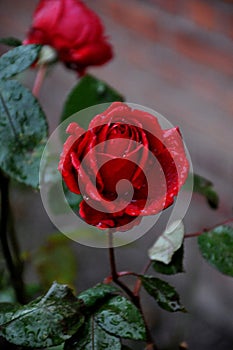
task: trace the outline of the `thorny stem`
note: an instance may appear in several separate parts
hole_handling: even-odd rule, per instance
[[[151,334],[146,322],[144,314],[141,306],[140,299],[139,295],[135,295],[123,282],[119,281],[119,275],[116,268],[116,264],[114,251],[113,244],[113,237],[111,232],[108,232],[109,244],[109,256],[111,272],[112,281],[122,288],[129,297],[134,304],[139,310],[143,318],[146,330],[147,345],[146,346],[145,350],[158,350],[158,349],[154,342]]]
[[[2,247],[3,254],[8,268],[11,280],[18,302],[23,304],[26,302],[24,282],[23,281],[22,276],[18,268],[15,264],[9,247],[7,234],[8,232],[8,226],[9,204],[9,180],[4,174],[0,173],[1,197],[1,211],[0,234],[0,239]]]
[[[142,283],[140,278],[138,278],[135,284],[134,291],[134,295],[138,295],[137,296],[139,295]],[[146,273],[150,267],[152,262],[150,259],[145,266],[141,274],[143,275],[146,274]]]
[[[204,233],[212,230],[216,227],[222,225],[228,224],[233,222],[233,218],[232,218],[225,220],[225,221],[208,228],[204,228],[202,231],[186,234],[185,233],[184,238],[190,238],[197,237],[203,234]]]
[[[134,297],[135,297],[132,291],[122,282],[117,278],[119,277],[116,268],[115,255],[113,245],[113,240],[112,233],[110,232],[108,233],[109,243],[109,258],[111,271],[112,281],[121,287],[130,298],[133,302]]]
[[[14,224],[14,217],[10,206],[9,208],[8,221],[9,237],[12,249],[14,256],[15,261],[17,265],[19,273],[21,274],[23,273],[24,265],[20,255],[21,255],[20,251],[19,242],[18,242]]]
[[[44,65],[40,65],[38,70],[34,84],[32,91],[33,95],[38,98],[41,88],[42,85],[45,77],[46,76],[47,66],[45,63]]]

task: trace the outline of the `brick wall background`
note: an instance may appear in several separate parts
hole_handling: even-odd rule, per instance
[[[233,144],[232,140],[233,118],[233,1],[209,0],[126,0],[122,1],[104,0],[87,0],[86,2],[102,17],[115,50],[115,59],[108,65],[90,71],[123,92],[128,101],[144,105],[160,112],[174,124],[180,126],[192,158],[194,170],[214,182],[221,199],[220,209],[215,213],[207,208],[203,199],[195,196],[185,219],[186,228],[188,232],[219,222],[232,215],[233,197]],[[155,336],[163,349],[176,349],[173,344],[186,338],[192,350],[220,350],[233,348],[232,328],[233,294],[233,279],[222,276],[204,263],[198,252],[195,241],[187,241],[186,245],[185,262],[187,274],[168,279],[179,289],[183,301],[190,313],[186,315],[171,315],[160,311],[148,297],[145,303]],[[43,209],[39,196],[19,188],[13,199],[23,249],[34,249],[49,232],[53,232],[54,228]],[[76,80],[72,73],[65,70],[62,66],[57,66],[43,86],[40,100],[49,117],[51,132],[57,124],[63,101]],[[0,36],[16,36],[23,38],[28,27],[37,0],[0,0]],[[79,289],[86,288],[98,281],[108,273],[106,264],[107,252],[82,246],[75,244],[79,269],[79,273],[77,285]],[[125,269],[126,264],[133,269],[140,269],[147,249],[160,231],[159,227],[129,247],[117,250],[120,268]],[[27,84],[32,85],[35,72],[28,72],[26,78]],[[32,271],[28,271],[28,277],[33,278]],[[1,46],[2,53],[7,47]],[[96,269],[97,260],[99,265]]]

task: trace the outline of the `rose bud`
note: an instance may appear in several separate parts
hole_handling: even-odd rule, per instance
[[[111,59],[113,55],[111,46],[106,39],[103,26],[99,17],[80,0],[41,0],[38,5],[33,16],[33,22],[26,39],[23,42],[23,44],[38,44],[51,46],[56,51],[58,59],[64,63],[67,67],[76,71],[82,76],[88,66],[96,66],[104,64]]]
[[[64,145],[59,165],[59,170],[69,190],[77,194],[82,194],[83,198],[79,210],[79,214],[84,221],[91,225],[101,228],[114,228],[120,231],[125,231],[138,224],[143,216],[156,214],[173,204],[175,198],[186,180],[189,170],[189,164],[186,156],[183,142],[178,128],[163,130],[159,124],[157,118],[145,111],[131,109],[128,105],[120,102],[115,102],[107,110],[93,118],[87,131],[83,129],[76,123],[71,123],[66,130],[70,135]]]

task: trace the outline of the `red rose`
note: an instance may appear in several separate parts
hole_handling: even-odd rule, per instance
[[[132,109],[124,103],[115,102],[105,112],[93,118],[87,131],[81,129],[77,123],[71,123],[66,131],[71,134],[65,142],[59,165],[59,169],[66,184],[71,192],[82,194],[84,198],[80,205],[79,214],[87,223],[102,228],[116,228],[123,231],[140,222],[140,218],[143,216],[156,214],[171,205],[188,175],[189,165],[185,154],[184,147],[178,128],[174,128],[167,130],[162,130],[156,118],[147,112]],[[129,181],[121,184],[120,189],[116,187],[122,179]],[[133,188],[133,192],[129,202],[128,194]]]
[[[41,0],[38,5],[33,17],[33,22],[27,38],[22,42],[25,44],[36,44],[49,45],[55,49],[60,60],[65,63],[67,67],[75,70],[82,74],[84,73],[87,66],[94,65],[102,65],[112,58],[112,50],[111,46],[106,40],[103,26],[99,18],[92,10],[88,8],[79,0]]]

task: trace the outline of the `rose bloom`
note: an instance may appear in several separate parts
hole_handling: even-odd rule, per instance
[[[111,45],[107,41],[104,35],[104,29],[99,17],[80,0],[41,0],[38,5],[34,14],[32,25],[27,37],[22,44],[37,44],[48,45],[52,47],[56,50],[59,60],[63,62],[67,67],[75,70],[81,75],[85,73],[86,67],[93,65],[102,65],[113,57]]]
[[[80,217],[89,224],[103,229],[108,228],[115,228],[119,231],[125,231],[138,224],[143,216],[156,214],[171,205],[188,176],[189,164],[185,154],[183,142],[178,127],[167,130],[162,130],[156,118],[147,112],[132,109],[126,104],[119,102],[115,102],[107,110],[93,118],[87,131],[83,130],[78,124],[73,122],[68,126],[67,131],[70,135],[64,145],[59,165],[59,170],[69,190],[77,194],[82,194],[83,198],[79,210]],[[123,179],[127,181],[117,188],[117,184]],[[131,198],[129,200],[130,185],[133,190]]]

